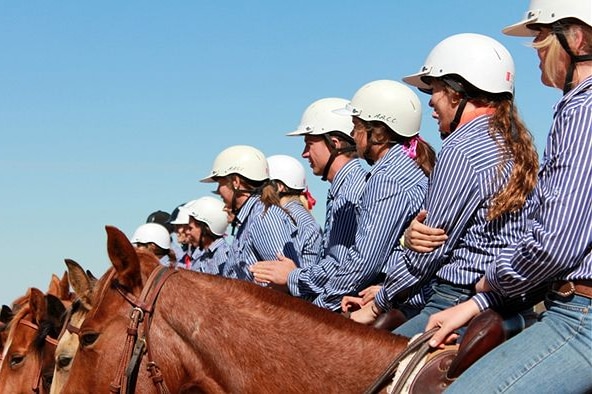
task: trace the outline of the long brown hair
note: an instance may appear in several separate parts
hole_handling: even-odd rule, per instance
[[[498,179],[501,179],[503,168],[510,159],[514,164],[508,181],[492,198],[487,215],[487,220],[493,220],[508,212],[514,212],[522,208],[528,196],[536,184],[538,172],[538,157],[532,136],[519,115],[511,96],[507,93],[493,94],[482,91],[462,79],[463,78],[454,79],[470,94],[470,101],[479,106],[495,108],[495,112],[491,117],[489,123],[489,134],[496,142],[503,156],[503,160],[498,167]],[[453,98],[461,99],[462,95],[446,82],[445,88],[448,95]]]
[[[513,212],[522,208],[528,196],[536,185],[538,169],[538,157],[532,136],[519,116],[516,108],[513,103],[512,99],[508,98],[497,102],[495,106],[496,110],[490,120],[489,133],[497,142],[504,155],[504,161],[512,159],[514,163],[508,182],[493,198],[488,212],[487,219],[492,220],[507,212]],[[501,171],[502,163],[499,170]]]
[[[286,213],[293,223],[293,224],[297,224],[294,218],[289,211],[281,203],[281,198],[276,181],[266,181],[261,188],[260,198],[263,203],[265,207],[265,213],[271,205],[275,205]]]

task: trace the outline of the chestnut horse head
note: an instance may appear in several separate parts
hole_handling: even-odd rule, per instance
[[[91,293],[96,280],[88,271],[85,272],[79,264],[72,260],[65,260],[68,270],[68,276],[70,284],[74,290],[75,298],[66,316],[55,352],[54,358],[55,362],[55,366],[52,384],[50,394],[55,393],[60,393],[63,386],[67,379],[72,362],[79,344],[78,330],[91,306]]]
[[[108,252],[113,266],[94,286],[92,306],[80,328],[80,344],[63,393],[134,391],[145,393],[157,392],[165,386],[169,392],[204,392],[227,393],[280,392],[288,393],[315,392],[361,392],[369,387],[386,368],[391,360],[406,347],[407,338],[359,324],[302,300],[248,282],[189,271],[163,268],[152,254],[135,250],[123,233],[114,227],[107,226]],[[167,280],[153,279],[159,275]]]
[[[29,296],[25,295],[18,298],[12,303],[12,307],[6,305],[2,305],[0,312],[0,362],[1,362],[3,353],[4,345],[6,342],[8,335],[8,326],[13,317],[20,309],[24,305],[28,302],[28,297]]]
[[[61,300],[50,294],[45,295],[39,290],[35,288],[30,288],[27,295],[27,302],[21,306],[9,323],[7,337],[0,369],[1,392],[48,392],[53,372],[53,355],[61,326],[61,321],[65,308]]]

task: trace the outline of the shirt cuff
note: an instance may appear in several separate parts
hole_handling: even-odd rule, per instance
[[[500,305],[502,302],[502,297],[494,292],[482,292],[477,294],[471,298],[478,306],[481,312],[489,308]]]
[[[375,304],[378,308],[384,312],[391,310],[393,308],[391,304],[388,299],[388,296],[386,292],[384,287],[382,287],[378,292],[375,297]]]
[[[300,277],[300,272],[301,274],[302,270],[298,268],[297,268],[293,270],[288,274],[287,282],[287,286],[292,296],[299,297],[301,297],[300,289],[299,289],[298,285]]]

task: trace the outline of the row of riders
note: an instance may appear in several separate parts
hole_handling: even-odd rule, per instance
[[[322,232],[297,197],[305,190],[304,176],[284,157],[267,158],[251,146],[233,146],[219,153],[205,182],[216,183],[220,200],[208,196],[185,205],[172,223],[195,246],[188,262],[209,275],[182,280],[200,281],[198,292],[217,291],[203,284],[215,278],[216,287],[247,292],[233,302],[251,300],[249,312],[237,329],[246,330],[259,319],[273,319],[274,336],[267,341],[266,358],[281,345],[295,352],[308,352],[313,333],[304,331],[308,320],[319,319],[348,338],[360,331],[369,349],[371,341],[389,341],[401,353],[400,337],[363,326],[383,323],[405,338],[431,330],[430,347],[437,348],[457,339],[471,319],[487,310],[498,310],[506,320],[519,320],[526,329],[482,357],[451,384],[449,392],[465,392],[470,389],[540,392],[583,392],[592,389],[592,319],[588,313],[592,304],[591,213],[577,208],[591,204],[592,128],[592,2],[588,0],[533,0],[524,20],[503,29],[507,35],[534,36],[533,45],[541,61],[542,84],[563,89],[563,96],[554,109],[553,123],[540,170],[532,138],[514,104],[514,62],[507,48],[492,38],[477,34],[456,34],[436,44],[418,72],[402,79],[428,95],[443,143],[438,156],[420,136],[421,102],[413,90],[401,83],[388,80],[373,81],[360,88],[351,99],[324,98],[308,106],[294,135],[305,137],[303,156],[308,160],[314,174],[329,182],[325,227]],[[0,392],[7,392],[9,375],[26,361],[22,348],[16,349],[18,329],[27,330],[40,360],[31,380],[36,388],[60,368],[81,371],[83,365],[105,365],[105,333],[129,317],[128,338],[115,346],[130,350],[130,356],[123,355],[109,387],[115,392],[130,390],[150,379],[157,389],[252,392],[267,386],[269,391],[284,391],[296,382],[328,391],[360,392],[389,364],[383,360],[363,370],[368,376],[338,383],[324,376],[308,380],[300,375],[269,383],[259,380],[271,358],[252,365],[243,382],[232,382],[217,368],[219,355],[209,357],[200,372],[171,372],[164,362],[155,366],[163,351],[149,345],[163,340],[156,333],[148,341],[151,324],[167,319],[161,305],[173,289],[164,284],[195,273],[160,274],[166,252],[157,259],[142,247],[135,249],[116,228],[108,228],[108,251],[114,267],[91,290],[96,280],[72,261],[66,261],[77,298],[32,290],[12,306],[15,313],[3,312],[3,320],[11,320],[1,339],[5,346],[0,372]],[[78,371],[67,384],[53,383],[65,392],[81,392],[102,380]],[[53,352],[59,333],[81,335],[78,355]],[[293,322],[308,336],[295,348],[281,337],[281,321]],[[207,323],[192,311],[184,312],[194,319],[190,330],[179,321],[168,323],[195,340]],[[168,250],[168,230],[162,241],[150,241],[140,230],[130,239],[137,247],[153,243]],[[124,319],[106,319],[107,305],[116,297]],[[131,348],[142,345],[140,354],[148,354],[148,373],[136,370],[142,361]],[[205,304],[230,315],[241,311],[221,309],[221,294]],[[546,312],[533,317],[533,305],[545,298]],[[262,301],[284,309],[279,320],[273,308],[256,308]],[[222,237],[230,221],[234,236],[231,246]],[[316,355],[310,351],[302,368],[312,369]],[[66,324],[59,319],[66,306],[69,311]],[[370,165],[369,172],[362,169],[358,156]],[[231,348],[218,351],[240,358]],[[277,289],[296,297],[287,297],[264,287]],[[343,311],[348,318],[327,311]],[[129,314],[130,303],[138,313]]]

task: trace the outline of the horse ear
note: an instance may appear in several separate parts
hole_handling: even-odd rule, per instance
[[[65,314],[66,308],[63,303],[59,298],[54,296],[48,293],[45,297],[46,305],[45,314],[42,319],[49,322],[56,332],[56,337],[59,332],[62,325],[62,320]]]
[[[90,299],[93,286],[96,282],[96,278],[89,278],[88,271],[85,272],[83,268],[76,262],[69,259],[65,259],[65,262],[68,268],[68,272],[69,280],[75,293],[84,304],[85,308],[90,309],[91,304]]]
[[[106,226],[108,240],[107,244],[108,254],[113,266],[118,274],[118,280],[121,285],[125,286],[131,290],[141,287],[141,269],[139,259],[135,249],[123,232],[115,227],[111,226]]]
[[[95,277],[91,271],[87,269],[86,271],[86,275],[87,275],[91,282],[95,282],[99,279],[96,277]]]
[[[7,323],[11,320],[13,316],[13,312],[11,308],[10,307],[6,305],[2,305],[2,307],[0,313],[0,322]]]
[[[29,306],[37,324],[44,320],[46,313],[46,306],[45,297],[43,293],[38,289],[33,287],[29,289]]]
[[[54,274],[52,274],[47,293],[52,294],[58,296],[60,291],[60,280],[58,276]]]
[[[70,285],[67,271],[64,271],[64,273],[59,283],[60,293],[57,295],[59,299],[67,301],[70,301],[71,299],[70,289]]]

